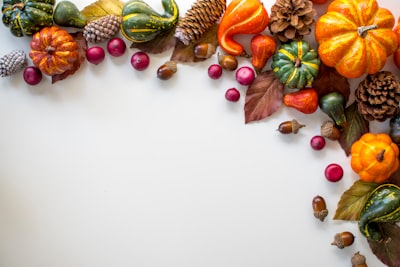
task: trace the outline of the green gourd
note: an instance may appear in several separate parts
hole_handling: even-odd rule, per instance
[[[338,92],[334,91],[335,92],[330,92],[320,97],[319,101],[319,105],[320,109],[330,117],[334,121],[337,126],[344,127],[346,124],[347,120],[345,112],[346,101],[344,95]]]
[[[5,25],[10,28],[11,33],[16,36],[19,37],[26,35],[30,36],[39,31],[41,28],[53,25],[53,11],[55,3],[55,0],[4,0],[2,7],[2,20]]]
[[[61,1],[56,5],[53,16],[54,23],[60,26],[69,27],[83,28],[87,23],[87,21],[86,17],[82,14],[74,3],[70,1]]]
[[[162,5],[165,12],[164,14],[160,14],[142,0],[130,0],[123,5],[122,12],[121,33],[130,41],[137,43],[141,43],[153,40],[158,36],[171,30],[177,24],[179,16],[179,10],[175,0],[162,0]]]
[[[400,187],[393,184],[382,184],[373,190],[366,201],[365,205],[362,210],[359,217],[358,224],[360,231],[367,239],[374,241],[381,241],[384,239],[382,234],[379,228],[379,223],[395,223],[400,221]]]
[[[314,80],[318,75],[319,71],[320,61],[317,51],[311,48],[310,44],[304,40],[294,41],[281,45],[277,52],[273,55],[271,67],[279,81],[289,88],[292,89],[301,89],[305,87],[311,87]]]

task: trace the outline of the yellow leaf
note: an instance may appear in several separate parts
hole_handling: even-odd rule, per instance
[[[97,1],[85,7],[81,12],[87,19],[89,21],[91,21],[102,17],[111,14],[113,14],[117,16],[121,16],[122,10],[124,4],[125,3],[119,0],[97,0]]]

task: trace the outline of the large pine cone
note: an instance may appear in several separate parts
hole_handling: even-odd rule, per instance
[[[3,77],[10,76],[27,66],[27,60],[25,52],[21,50],[14,50],[0,58],[0,76]]]
[[[399,110],[400,92],[400,85],[397,76],[388,71],[382,71],[375,74],[367,75],[365,79],[359,84],[355,92],[355,99],[357,102],[359,112],[363,115],[366,120],[370,121],[375,120],[380,121],[384,121],[395,116]]]
[[[120,31],[121,17],[111,14],[92,21],[85,26],[83,31],[83,35],[87,42],[96,43],[104,41],[109,39]]]
[[[269,23],[269,29],[274,36],[284,43],[293,40],[299,40],[303,39],[304,35],[310,34],[312,27],[315,23],[316,10],[313,7],[313,3],[309,0],[277,0],[273,6],[271,7],[271,11]]]

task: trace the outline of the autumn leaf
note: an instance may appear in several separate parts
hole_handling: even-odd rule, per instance
[[[194,52],[194,48],[196,44],[202,43],[206,43],[216,48],[218,45],[217,34],[218,28],[218,24],[214,24],[211,28],[206,31],[201,38],[199,38],[196,42],[192,44],[186,45],[179,41],[176,42],[176,45],[170,60],[173,61],[186,63],[197,62],[207,60],[205,59],[195,57]]]
[[[368,240],[368,242],[372,251],[377,257],[380,261],[389,267],[400,267],[400,226],[394,223],[380,223],[379,227],[384,237],[384,241],[378,242],[380,241],[374,241]]]
[[[162,53],[172,48],[177,44],[175,36],[174,38],[175,27],[172,28],[172,29],[158,36],[152,40],[145,42],[135,43],[137,42],[132,42],[130,48],[135,48],[147,53],[156,54]]]
[[[400,186],[400,169],[398,169],[395,173],[390,176],[390,178],[385,182],[391,184],[396,184],[394,185]]]
[[[86,18],[89,22],[107,15],[113,14],[117,16],[121,16],[122,9],[124,5],[124,2],[119,0],[99,0],[83,8],[81,12]]]
[[[69,76],[75,73],[80,67],[83,62],[85,62],[86,58],[87,42],[85,38],[83,37],[83,33],[81,32],[78,32],[74,33],[70,33],[74,38],[75,42],[78,44],[78,58],[74,63],[74,67],[70,70],[68,70],[61,74],[53,75],[52,78],[52,83],[54,83],[58,81],[63,80]]]
[[[369,183],[358,180],[351,187],[342,194],[337,207],[336,212],[333,218],[335,220],[344,220],[353,221],[358,220],[359,215],[365,204],[370,192],[376,188],[379,185],[375,183]]]
[[[327,94],[331,92],[337,92],[342,93],[345,98],[347,104],[351,90],[348,79],[337,72],[335,68],[327,66],[321,63],[318,76],[313,83],[313,88],[318,92],[318,96],[320,97]]]
[[[359,112],[357,108],[357,104],[354,102],[345,109],[346,120],[346,124],[344,127],[340,137],[339,142],[346,155],[349,156],[351,151],[351,147],[353,143],[359,139],[363,134],[369,132],[369,123]]]
[[[271,115],[275,112],[282,106],[283,102],[283,92],[284,88],[283,84],[279,82],[272,70],[268,70],[259,74],[247,90],[245,100],[245,104],[244,108],[245,114],[245,123],[256,121],[263,119]]]

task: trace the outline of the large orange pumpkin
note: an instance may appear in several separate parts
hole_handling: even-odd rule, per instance
[[[74,66],[75,61],[78,60],[78,45],[72,36],[65,30],[61,29],[56,26],[52,26],[50,27],[45,27],[33,35],[30,45],[31,49],[29,55],[32,60],[34,65],[40,69],[44,74],[52,76],[52,75],[61,74],[68,70],[71,70]]]
[[[321,59],[324,64],[331,67],[335,67],[340,74],[348,78],[357,78],[364,74],[373,74],[381,70],[385,64],[388,56],[392,55],[397,47],[398,42],[396,35],[392,30],[395,23],[395,19],[392,13],[387,9],[379,6],[376,0],[336,0],[329,4],[326,12],[317,20],[315,30],[315,38],[319,45],[318,52]]]
[[[398,170],[399,166],[399,149],[396,143],[395,144],[387,133],[380,133],[376,134],[368,132],[361,136],[361,138],[354,142],[351,148],[351,167],[359,176],[361,181],[370,182],[381,183],[388,179],[392,174]]]

